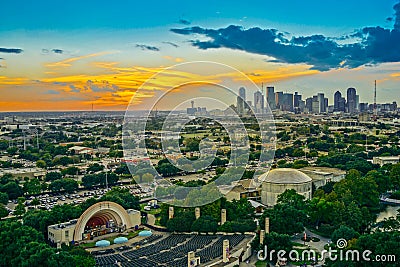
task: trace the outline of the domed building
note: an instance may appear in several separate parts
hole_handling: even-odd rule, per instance
[[[288,189],[293,189],[299,194],[303,195],[307,199],[311,199],[312,189],[312,179],[306,174],[295,169],[285,168],[277,168],[270,171],[262,175],[258,179],[262,181],[261,194],[261,200],[262,204],[269,206],[274,206],[277,202],[278,196]]]

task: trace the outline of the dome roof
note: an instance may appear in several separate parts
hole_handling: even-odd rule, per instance
[[[97,241],[95,244],[96,247],[105,247],[110,245],[110,241],[106,240],[99,240],[101,241]]]
[[[128,238],[124,237],[118,237],[114,239],[114,243],[117,244],[124,243],[128,241]]]
[[[145,237],[153,235],[152,234],[152,232],[147,230],[144,230],[140,232],[139,233],[138,235],[142,237]]]
[[[279,168],[271,170],[270,171],[264,174],[262,174],[259,178],[259,180],[264,181],[262,182],[281,184],[297,184],[311,182],[312,180],[309,176],[295,169],[287,168]]]

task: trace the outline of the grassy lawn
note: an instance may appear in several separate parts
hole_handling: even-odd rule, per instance
[[[267,261],[260,261],[260,260],[256,262],[255,266],[258,267],[263,267],[268,266],[268,265]]]
[[[139,230],[137,231],[129,232],[128,235],[123,235],[111,236],[104,239],[107,240],[110,242],[110,245],[114,244],[113,242],[115,238],[120,237],[125,237],[129,239],[136,237],[140,231]],[[95,247],[95,243],[98,241],[92,241],[94,242],[85,243],[81,244],[80,247],[85,248],[91,248]]]
[[[156,209],[152,209],[149,211],[144,210],[144,207],[148,205],[146,204],[140,204],[141,211],[147,212],[149,214],[154,214],[152,215],[159,214],[161,212],[161,208]]]
[[[308,246],[303,244],[303,243],[292,242],[292,245],[295,246],[301,247],[305,247]]]
[[[91,248],[95,247],[95,242],[92,242],[88,243],[84,243],[79,245],[80,247],[85,248]]]

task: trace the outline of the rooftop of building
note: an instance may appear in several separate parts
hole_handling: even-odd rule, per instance
[[[276,169],[270,170],[270,171],[260,176],[259,179],[260,180],[267,183],[286,184],[300,184],[305,183],[313,181],[312,180],[308,175],[296,169],[286,168],[278,168]]]
[[[68,222],[61,223],[48,226],[50,228],[55,230],[67,228],[74,228],[77,222],[77,220],[75,219],[73,220],[71,220]]]

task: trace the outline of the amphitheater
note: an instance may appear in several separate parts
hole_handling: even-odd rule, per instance
[[[96,266],[101,266],[106,267],[111,266],[146,267],[154,267],[158,266],[169,267],[188,267],[188,253],[193,251],[196,257],[200,257],[200,266],[219,266],[217,262],[221,262],[223,254],[223,244],[224,240],[229,240],[229,254],[236,259],[247,258],[250,248],[250,242],[254,236],[242,234],[213,234],[209,235],[195,234],[174,234],[158,233],[154,232],[153,235],[132,244],[98,251],[91,252],[96,261]]]

